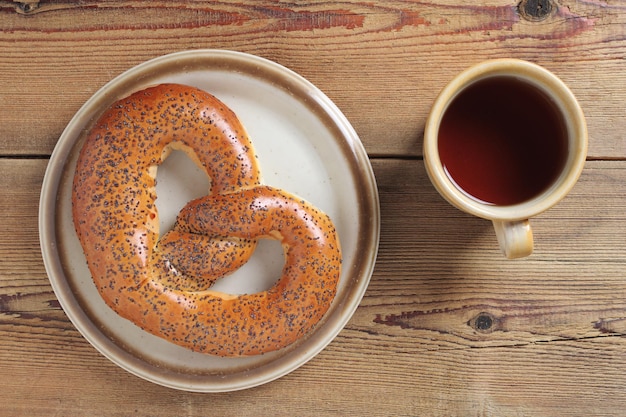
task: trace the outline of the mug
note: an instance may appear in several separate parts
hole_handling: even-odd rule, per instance
[[[546,69],[533,63],[516,59],[494,59],[477,64],[460,73],[444,88],[436,99],[426,122],[424,136],[424,161],[428,176],[436,189],[452,205],[470,214],[492,221],[499,245],[507,258],[520,258],[532,254],[534,244],[529,219],[550,208],[564,198],[577,181],[582,171],[587,155],[587,128],[583,112],[572,92],[559,78]]]

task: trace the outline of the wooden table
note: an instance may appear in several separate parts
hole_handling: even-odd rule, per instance
[[[3,216],[0,238],[0,415],[199,416],[211,415],[340,416],[605,416],[626,414],[626,94],[626,2],[617,0],[501,1],[323,1],[293,2],[248,0],[216,2],[63,1],[0,1],[0,208]],[[298,72],[324,91],[344,112],[360,136],[370,156],[380,191],[382,227],[377,265],[359,309],[339,336],[313,360],[279,380],[249,390],[218,394],[185,393],[162,387],[128,374],[98,353],[70,323],[51,289],[40,254],[37,220],[39,192],[49,157],[66,124],[83,103],[109,80],[140,62],[172,52],[200,48],[230,49],[266,57]],[[464,214],[445,203],[427,179],[421,154],[424,122],[436,94],[457,73],[472,63],[495,57],[522,58],[545,66],[563,79],[577,96],[587,116],[590,141],[588,160],[579,183],[562,203],[533,220],[537,248],[530,258],[510,262],[500,254],[489,222]]]

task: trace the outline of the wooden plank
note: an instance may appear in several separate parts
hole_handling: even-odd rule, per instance
[[[2,281],[0,292],[0,297],[10,297],[20,292],[29,293],[33,289],[49,286],[43,265],[39,248],[38,221],[38,206],[41,183],[47,162],[47,160],[36,160],[22,159],[10,160],[0,158],[0,212],[3,216],[2,229],[0,236],[0,274]]]
[[[378,346],[361,337],[359,345],[346,346],[336,342],[313,361],[291,374],[267,385],[240,392],[207,395],[179,392],[150,384],[120,370],[93,353],[85,352],[78,358],[74,355],[47,355],[45,361],[32,360],[34,353],[8,363],[2,369],[13,377],[0,394],[6,415],[48,416],[52,415],[153,416],[189,415],[252,416],[264,415],[293,416],[347,415],[374,416],[382,415],[409,416],[423,415],[447,417],[451,415],[498,416],[609,416],[626,405],[623,393],[626,345],[623,338],[614,338],[610,344],[604,340],[583,340],[521,346],[478,349],[426,350],[417,352],[394,351],[387,346]]]
[[[626,377],[626,164],[620,161],[590,161],[580,181],[568,198],[533,221],[539,247],[533,257],[518,261],[506,261],[498,251],[489,222],[466,215],[446,204],[427,181],[422,161],[393,159],[372,160],[381,196],[382,229],[380,253],[373,278],[359,309],[342,333],[322,353],[300,369],[270,384],[237,393],[210,395],[177,392],[148,383],[123,371],[95,351],[71,325],[54,297],[41,262],[37,232],[37,208],[40,186],[47,160],[0,158],[0,209],[5,219],[0,239],[0,362],[6,378],[0,384],[0,400],[7,415],[49,416],[57,414],[165,416],[170,415],[329,415],[509,415],[612,415],[626,406],[623,390]]]
[[[24,2],[32,5],[0,1],[0,96],[4,117],[0,130],[0,155],[49,155],[64,128],[83,103],[109,80],[140,62],[175,51],[203,48],[231,49],[267,57],[300,73],[328,94],[350,119],[372,156],[420,155],[423,128],[428,111],[438,91],[457,73],[469,65],[485,59],[508,56],[534,61],[552,70],[570,85],[588,116],[592,158],[626,158],[624,104],[626,100],[626,63],[622,52],[626,44],[626,14],[620,2],[560,1],[543,21],[529,21],[520,15],[517,1],[488,1],[477,5],[475,1],[415,2],[393,1],[378,2],[352,1],[332,2],[317,0],[304,3],[257,2],[253,4],[225,2],[74,2]]]

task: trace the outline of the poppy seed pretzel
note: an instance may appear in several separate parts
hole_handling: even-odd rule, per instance
[[[327,216],[308,203],[283,191],[260,185],[260,175],[252,145],[236,115],[215,97],[197,88],[174,84],[162,84],[135,93],[113,104],[100,118],[89,133],[79,155],[72,190],[72,214],[76,230],[95,284],[104,301],[121,316],[153,334],[194,351],[224,356],[255,355],[279,349],[292,343],[313,328],[328,309],[335,295],[341,267],[341,254],[335,228]],[[157,167],[174,148],[182,150],[211,177],[211,190],[207,196],[190,203],[179,214],[175,227],[160,239],[155,187]],[[208,288],[216,278],[237,269],[250,258],[258,238],[272,238],[280,240],[285,250],[285,265],[281,276],[271,289],[259,293],[236,295],[217,292]]]

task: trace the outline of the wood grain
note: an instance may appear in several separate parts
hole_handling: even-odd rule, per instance
[[[138,415],[153,416],[180,415],[261,415],[385,415],[410,416],[610,415],[626,406],[623,390],[626,385],[626,245],[624,238],[626,170],[621,161],[589,161],[579,183],[565,201],[534,220],[538,251],[528,259],[511,262],[500,256],[489,223],[460,213],[442,200],[427,181],[421,160],[373,159],[380,192],[382,217],[381,245],[376,269],[362,303],[350,322],[330,346],[305,366],[273,383],[242,392],[214,395],[182,393],[148,383],[123,371],[95,351],[67,320],[50,287],[40,258],[36,223],[39,188],[47,160],[1,158],[0,163],[0,206],[5,217],[0,243],[0,361],[4,374],[12,376],[0,384],[0,400],[7,415],[48,416],[58,414]],[[489,329],[477,329],[475,319],[482,314],[490,315],[493,321]]]
[[[478,4],[472,1],[298,2],[142,2],[136,1],[84,2],[62,1],[30,2],[0,1],[0,103],[5,114],[0,130],[0,154],[49,155],[67,123],[82,104],[104,84],[122,72],[148,59],[180,50],[207,48],[231,49],[256,54],[285,65],[309,79],[332,98],[350,119],[372,156],[420,156],[424,121],[437,92],[457,73],[469,65],[485,59],[508,56],[534,61],[553,71],[571,87],[589,117],[590,155],[593,159],[626,157],[624,105],[626,98],[626,62],[623,51],[626,44],[626,16],[624,3],[597,1],[559,1],[546,19],[535,22],[521,18],[516,1],[491,1]]]

